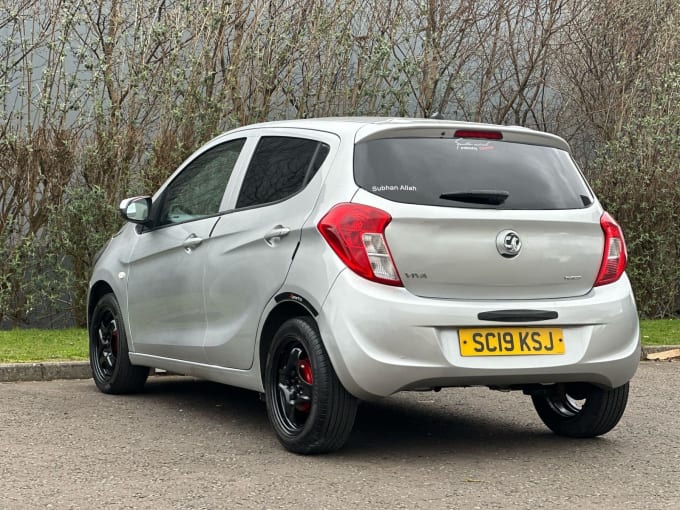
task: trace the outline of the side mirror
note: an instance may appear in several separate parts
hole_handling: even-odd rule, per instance
[[[151,197],[147,196],[140,196],[138,197],[129,198],[122,201],[119,207],[119,211],[122,217],[127,221],[139,224],[149,224],[149,219],[151,207]]]

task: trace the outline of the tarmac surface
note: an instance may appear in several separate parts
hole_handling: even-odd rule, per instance
[[[483,388],[445,389],[439,393],[404,393],[376,403],[362,403],[352,436],[345,449],[332,455],[306,457],[289,454],[279,445],[267,421],[266,409],[255,393],[188,378],[172,376],[151,377],[143,394],[121,397],[99,394],[91,380],[68,380],[0,383],[0,509],[46,508],[65,509],[119,508],[309,508],[313,509],[378,508],[484,508],[568,508],[647,509],[680,508],[680,361],[668,362],[643,362],[632,383],[628,408],[619,426],[601,439],[573,440],[553,436],[539,421],[528,398],[520,393],[497,393]]]

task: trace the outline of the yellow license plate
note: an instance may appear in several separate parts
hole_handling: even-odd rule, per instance
[[[553,328],[537,327],[535,328],[459,328],[459,341],[461,356],[491,356],[564,354],[565,350],[562,328]]]

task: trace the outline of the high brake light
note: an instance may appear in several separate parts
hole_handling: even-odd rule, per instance
[[[620,278],[624,271],[627,263],[627,253],[624,239],[622,231],[620,227],[612,217],[605,211],[600,218],[600,223],[605,236],[604,243],[603,257],[598,275],[594,285],[599,286],[615,282]]]
[[[500,140],[503,138],[501,132],[496,131],[492,131],[470,130],[458,129],[454,134],[454,138],[475,138],[479,139]]]
[[[392,219],[388,213],[379,209],[361,204],[343,203],[335,206],[321,219],[318,225],[318,230],[333,250],[350,269],[359,275],[372,281],[395,286],[403,286],[384,236],[385,229]]]

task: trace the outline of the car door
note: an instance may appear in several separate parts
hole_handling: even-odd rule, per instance
[[[210,243],[210,234],[219,219],[228,182],[237,164],[246,139],[242,138],[225,142],[210,148],[197,156],[177,174],[154,201],[152,208],[153,225],[140,233],[131,254],[128,272],[128,318],[135,352],[201,363],[205,362],[203,344],[206,328],[203,292],[204,256]]]
[[[319,194],[323,175],[333,155],[332,150],[338,139],[332,135],[321,133],[313,135],[306,131],[281,134],[281,130],[265,132],[260,137],[234,200],[234,211],[223,216],[213,231],[206,261],[205,297],[208,326],[204,345],[209,364],[238,369],[248,369],[252,364],[258,324],[264,307],[283,285],[300,237],[301,228],[310,213]]]

